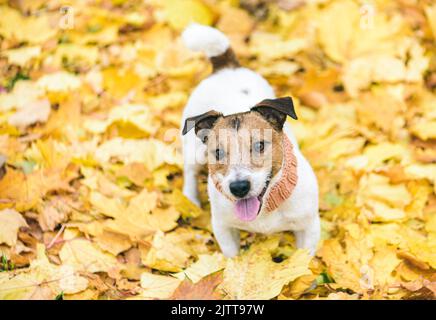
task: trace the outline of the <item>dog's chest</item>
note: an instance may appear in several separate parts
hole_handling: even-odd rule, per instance
[[[269,213],[264,213],[258,216],[254,221],[248,222],[243,222],[234,217],[230,218],[229,224],[233,227],[242,230],[250,232],[266,234],[270,234],[284,231],[288,230],[299,229],[299,220],[293,219],[289,216],[290,212],[285,212],[280,210],[276,210]]]

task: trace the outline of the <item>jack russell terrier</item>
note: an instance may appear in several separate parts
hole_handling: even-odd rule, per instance
[[[184,110],[182,122],[184,165],[184,183],[183,192],[191,201],[199,205],[197,182],[197,175],[202,166],[208,164],[208,193],[210,201],[213,232],[224,255],[231,258],[237,255],[240,247],[239,230],[268,234],[285,231],[294,231],[297,248],[307,248],[314,255],[320,236],[320,222],[318,212],[318,187],[316,177],[310,165],[301,153],[296,140],[286,120],[287,116],[297,119],[291,97],[276,98],[273,89],[263,77],[256,73],[240,66],[226,36],[216,29],[192,23],[181,35],[186,46],[192,50],[203,52],[210,60],[213,66],[213,73],[199,84],[192,93]]]

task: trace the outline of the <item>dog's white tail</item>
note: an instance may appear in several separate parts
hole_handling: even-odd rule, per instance
[[[194,23],[185,29],[182,35],[183,42],[190,50],[202,52],[209,58],[213,65],[214,72],[220,69],[230,67],[238,67],[239,63],[236,58],[232,49],[231,50],[229,39],[220,31],[214,28]]]

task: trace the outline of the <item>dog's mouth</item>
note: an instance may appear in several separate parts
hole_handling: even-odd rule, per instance
[[[248,197],[243,199],[237,200],[235,204],[235,213],[236,217],[242,221],[247,222],[255,220],[261,210],[263,202],[263,198],[266,192],[270,182],[271,178],[269,176],[261,193],[257,196]]]

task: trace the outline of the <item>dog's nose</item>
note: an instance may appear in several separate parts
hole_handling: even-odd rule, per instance
[[[239,197],[241,198],[247,195],[250,189],[250,182],[247,180],[240,180],[229,183],[229,186],[231,193],[237,197]]]

